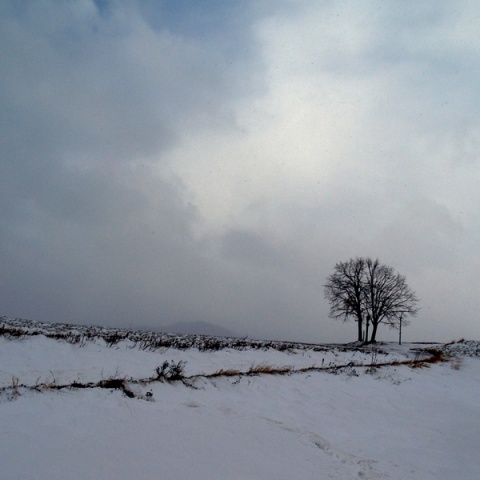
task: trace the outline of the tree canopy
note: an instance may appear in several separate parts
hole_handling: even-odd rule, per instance
[[[408,287],[405,277],[396,272],[392,267],[380,263],[379,259],[373,260],[369,258],[358,257],[344,262],[337,263],[334,268],[334,272],[328,277],[324,289],[324,293],[330,304],[330,317],[346,321],[353,318],[357,323],[358,341],[364,341],[375,342],[378,327],[382,322],[392,327],[400,327],[407,324],[406,317],[416,315],[418,311],[417,305],[418,299],[413,291]],[[372,328],[370,340],[368,338],[370,324]],[[366,327],[364,336],[363,327]]]

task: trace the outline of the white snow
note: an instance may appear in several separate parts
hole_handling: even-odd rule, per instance
[[[480,478],[480,363],[478,342],[471,342],[470,347],[448,347],[457,354],[452,360],[422,368],[400,365],[378,368],[368,374],[365,366],[372,362],[372,353],[331,347],[327,350],[295,349],[282,352],[274,349],[225,349],[217,351],[200,351],[196,348],[143,350],[132,340],[123,340],[109,348],[101,337],[76,344],[39,335],[16,338],[5,335],[0,337],[0,477],[11,480],[129,479],[272,480],[312,479],[472,480]],[[195,376],[190,387],[180,382],[137,383],[137,379],[148,379],[164,361],[185,362],[185,376]],[[311,370],[283,375],[242,375],[208,377],[221,369],[245,372],[255,366],[290,367],[294,370],[348,364],[352,366],[342,370]],[[129,398],[120,390],[98,388],[49,390],[45,385],[98,382],[110,378],[123,379],[139,398]],[[417,356],[418,345],[380,345],[387,354],[377,353],[377,362],[409,359]],[[42,385],[41,392],[29,388]]]

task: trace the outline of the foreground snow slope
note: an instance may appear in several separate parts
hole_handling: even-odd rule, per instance
[[[225,349],[217,351],[200,351],[196,348],[143,350],[132,340],[122,340],[109,347],[100,337],[74,344],[40,335],[16,337],[4,334],[0,339],[0,478],[13,479],[189,479],[352,479],[478,479],[480,470],[480,359],[465,354],[465,349],[450,361],[418,368],[402,365],[383,367],[369,373],[360,364],[418,357],[412,346],[381,345],[382,353],[338,348],[318,349]],[[188,386],[180,381],[137,382],[150,378],[165,360],[171,363],[185,362],[184,375],[191,377]],[[54,388],[60,385],[93,383],[113,378],[121,379],[138,398],[129,398],[120,390],[101,388]],[[241,375],[259,364],[264,369],[289,366],[298,373],[283,375]],[[208,376],[220,370],[237,370],[232,376]],[[335,365],[349,365],[345,368],[333,369]],[[321,367],[315,370],[301,370],[309,367]]]

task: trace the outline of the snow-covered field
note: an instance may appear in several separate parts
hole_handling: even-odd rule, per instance
[[[272,480],[319,479],[477,480],[480,476],[480,342],[461,342],[450,346],[377,344],[375,350],[348,346],[322,346],[175,336],[45,324],[2,318],[0,325],[0,478],[9,480],[138,479]]]

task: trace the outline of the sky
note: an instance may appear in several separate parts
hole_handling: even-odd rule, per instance
[[[376,258],[400,272],[419,299],[420,313],[401,334],[407,341],[447,341],[463,338],[479,339],[480,283],[480,156],[480,39],[478,35],[480,8],[477,2],[242,0],[34,1],[0,0],[0,315],[45,321],[147,328],[204,321],[244,337],[321,342],[344,342],[356,340],[356,324],[332,320],[322,287],[336,263],[360,256]],[[396,339],[397,332],[379,328],[378,339]]]

